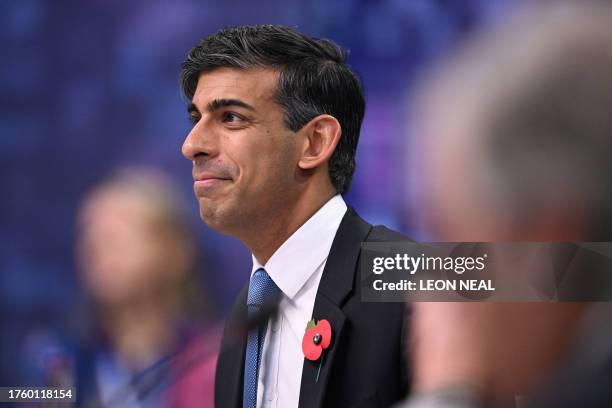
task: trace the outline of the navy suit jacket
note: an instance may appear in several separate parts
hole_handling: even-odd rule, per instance
[[[360,295],[359,260],[362,242],[391,241],[405,241],[405,237],[382,226],[374,227],[361,219],[353,209],[349,207],[336,234],[324,269],[317,293],[312,318],[317,319],[328,319],[333,329],[332,342],[327,350],[318,381],[315,381],[319,361],[314,362],[304,359],[299,400],[299,407],[385,407],[403,399],[408,391],[408,375],[405,343],[406,307],[400,303],[371,303],[361,302]],[[215,404],[217,408],[238,407],[242,406],[244,359],[246,340],[246,301],[248,283],[240,293],[226,324],[216,371]]]

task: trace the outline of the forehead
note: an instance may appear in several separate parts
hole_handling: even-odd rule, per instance
[[[273,97],[276,91],[278,78],[278,72],[272,69],[252,69],[220,68],[209,72],[202,72],[199,76],[197,85],[192,102],[199,107],[205,105],[211,101],[217,99],[238,99],[253,105],[269,102],[273,102]]]
[[[134,191],[129,191],[124,187],[110,185],[101,187],[85,199],[79,214],[79,222],[82,227],[93,225],[103,224],[114,219],[131,220],[138,219],[142,221],[151,221],[157,214],[158,210],[154,204],[144,196]]]

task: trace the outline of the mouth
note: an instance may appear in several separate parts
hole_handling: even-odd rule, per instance
[[[210,195],[220,188],[230,183],[232,179],[227,177],[212,175],[204,174],[194,178],[194,191],[196,196],[201,197],[208,196]]]

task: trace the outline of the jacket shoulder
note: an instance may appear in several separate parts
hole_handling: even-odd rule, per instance
[[[358,215],[354,208],[348,205],[348,210],[339,229],[339,233],[343,230],[348,228],[349,225],[353,227],[352,229],[360,231],[363,235],[363,242],[382,242],[405,241],[414,242],[413,240],[396,231],[390,229],[383,225],[379,225],[373,226]],[[352,231],[353,234],[356,231]]]
[[[393,242],[397,241],[401,242],[405,241],[409,242],[413,242],[413,240],[398,232],[390,229],[383,225],[376,225],[378,226],[373,226],[364,242]]]

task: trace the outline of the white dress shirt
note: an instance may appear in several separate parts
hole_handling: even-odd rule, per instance
[[[347,208],[346,204],[340,195],[336,195],[322,207],[279,247],[265,265],[261,265],[253,255],[252,274],[262,266],[282,292],[277,316],[268,323],[259,372],[257,398],[257,407],[289,408],[298,406],[304,357],[301,346],[307,323],[311,319],[316,295],[323,270],[325,266],[332,243]]]

